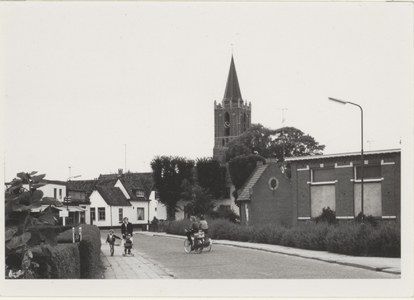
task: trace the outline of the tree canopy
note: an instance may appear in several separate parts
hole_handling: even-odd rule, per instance
[[[294,127],[285,127],[273,130],[265,127],[260,124],[252,124],[244,133],[230,141],[225,156],[226,163],[228,162],[233,158],[242,155],[257,154],[265,158],[276,158],[280,161],[283,161],[285,157],[290,157],[312,155],[320,155],[326,146],[320,144],[311,136]]]
[[[183,184],[186,180],[187,184],[192,184],[194,180],[193,170],[194,166],[194,161],[182,157],[162,156],[157,156],[151,162],[151,167],[153,171],[153,176],[155,189],[158,191],[159,197],[159,201],[165,205],[167,209],[167,215],[168,219],[175,219],[175,213],[177,210],[177,204],[180,199],[184,188]]]
[[[200,186],[208,191],[214,199],[218,199],[222,197],[224,192],[225,187],[226,175],[226,170],[225,166],[220,166],[219,161],[211,158],[199,158],[196,162],[196,169],[197,181]]]

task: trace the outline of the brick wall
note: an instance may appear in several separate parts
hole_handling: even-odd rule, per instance
[[[275,224],[288,227],[292,226],[292,188],[290,182],[280,170],[280,164],[271,163],[267,168],[260,178],[258,180],[253,188],[253,193],[250,198],[250,220],[249,224],[253,225],[264,224]],[[274,176],[279,182],[279,187],[275,190],[271,190],[269,187],[269,181]]]

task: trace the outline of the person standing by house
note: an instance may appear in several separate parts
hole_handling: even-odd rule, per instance
[[[133,227],[132,223],[130,223],[127,217],[124,217],[123,222],[121,226],[121,230],[122,236],[125,241],[127,234],[130,234],[131,236],[131,241],[133,238]]]

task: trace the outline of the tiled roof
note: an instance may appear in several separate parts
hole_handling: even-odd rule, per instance
[[[96,180],[78,180],[74,181],[68,181],[68,190],[79,191],[89,192],[93,190],[96,184]]]
[[[129,202],[125,197],[120,188],[116,187],[102,186],[97,186],[96,190],[98,191],[108,205],[113,206],[132,206]]]
[[[261,176],[268,166],[268,164],[266,164],[257,167],[246,181],[242,188],[240,189],[241,191],[237,199],[237,201],[241,201],[250,200],[250,189],[253,188],[257,181]]]
[[[146,173],[126,173],[118,174],[101,174],[98,179],[98,185],[104,184],[106,185],[110,185],[114,186],[117,180],[121,181],[130,196],[131,200],[148,200],[151,192],[153,188],[153,179],[151,171]],[[134,191],[143,189],[144,193],[144,198],[140,197],[136,197]]]
[[[133,192],[133,191],[138,190],[143,190],[144,192],[144,197],[147,201],[153,188],[153,180],[152,173],[126,173],[124,177],[120,179],[122,180],[121,181],[127,189],[129,194],[131,195],[131,200],[140,199],[142,200],[142,197],[136,197],[136,196]]]

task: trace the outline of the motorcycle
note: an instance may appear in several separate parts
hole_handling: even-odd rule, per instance
[[[191,245],[189,240],[187,239],[184,240],[184,250],[188,253],[194,251],[194,252],[199,254],[204,250],[209,252],[212,248],[212,241],[210,238],[206,238],[205,235],[204,231],[200,230],[199,229],[198,233],[194,233],[192,237],[191,236],[192,241],[192,245]],[[185,231],[188,232],[188,230]]]

